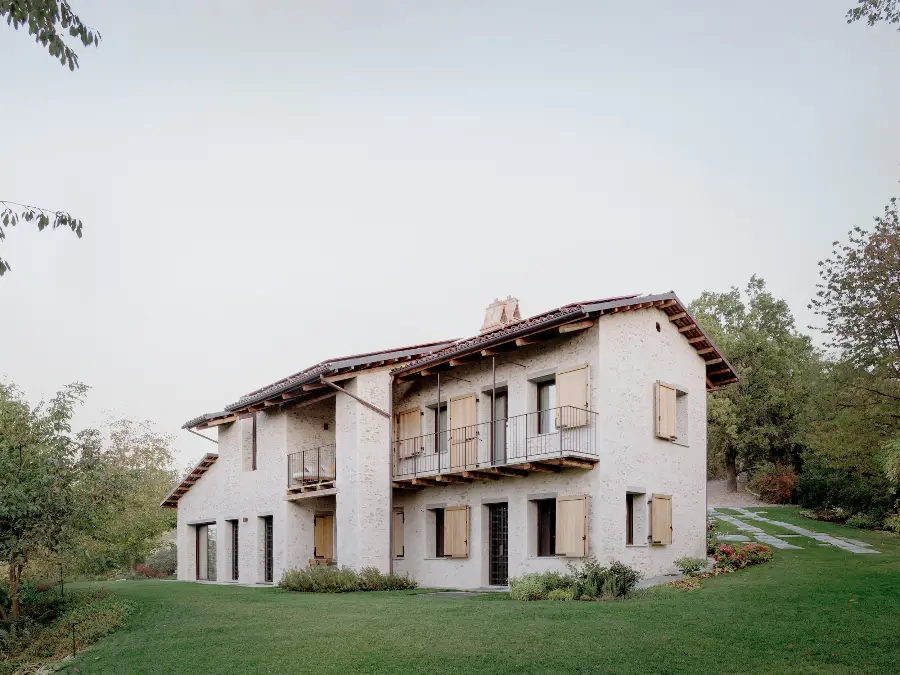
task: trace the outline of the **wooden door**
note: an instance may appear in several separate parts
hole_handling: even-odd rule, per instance
[[[334,515],[316,515],[314,519],[314,557],[328,559],[330,560],[334,558],[333,544],[334,532]]]
[[[451,427],[450,436],[450,471],[460,471],[475,468],[477,462],[476,417],[476,398],[475,393],[450,400],[450,423]]]

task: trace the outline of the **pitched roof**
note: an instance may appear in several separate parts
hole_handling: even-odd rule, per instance
[[[164,508],[177,508],[177,502],[200,478],[218,459],[218,455],[214,453],[207,453],[170,492],[162,501],[160,506]]]

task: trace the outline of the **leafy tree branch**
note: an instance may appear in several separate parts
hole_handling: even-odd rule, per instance
[[[39,231],[49,228],[56,229],[60,227],[69,228],[81,239],[83,224],[81,220],[74,217],[66,211],[54,211],[40,207],[26,205],[6,200],[0,200],[0,238],[1,243],[6,237],[6,229],[15,226],[21,221],[36,224]],[[0,256],[0,276],[4,275],[12,267]]]
[[[0,18],[5,17],[8,25],[17,30],[26,25],[30,35],[34,36],[35,42],[42,45],[52,57],[59,59],[61,64],[73,71],[79,66],[78,56],[63,38],[65,34],[80,41],[83,46],[98,46],[101,39],[100,33],[86,25],[82,21],[72,10],[68,0],[0,0]]]

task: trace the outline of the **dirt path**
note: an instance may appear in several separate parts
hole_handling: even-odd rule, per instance
[[[747,492],[743,483],[738,482],[738,492],[729,494],[726,490],[726,480],[712,480],[707,482],[707,506],[736,507],[761,506],[768,506],[766,502],[761,501],[749,492]]]

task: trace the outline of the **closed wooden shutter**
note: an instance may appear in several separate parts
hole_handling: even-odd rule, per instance
[[[669,495],[653,495],[651,499],[651,544],[667,545],[672,543],[672,497]]]
[[[586,555],[588,547],[587,539],[588,527],[588,508],[586,495],[576,497],[563,497],[557,498],[556,509],[556,555],[570,557],[582,557]]]
[[[468,544],[469,534],[469,506],[457,506],[455,507],[445,507],[444,512],[444,553],[445,557],[462,558],[468,557],[469,548]]]
[[[450,467],[451,471],[474,468],[477,461],[476,420],[476,397],[475,393],[450,400],[450,439],[451,443],[450,458]]]
[[[419,409],[417,408],[399,413],[397,417],[397,439],[399,448],[399,458],[403,459],[414,456],[419,453],[419,445],[421,441],[421,415]]]
[[[334,517],[331,515],[318,515],[314,517],[314,557],[319,558],[333,559],[334,555],[333,548],[333,535]]]
[[[661,382],[656,382],[656,414],[657,418],[656,433],[658,437],[671,440],[677,437],[676,424],[676,392],[675,388]]]
[[[393,539],[392,554],[394,558],[404,557],[405,552],[404,537],[404,530],[405,520],[403,511],[394,511],[393,518],[392,535]]]
[[[589,366],[584,366],[559,373],[556,379],[557,396],[559,408],[557,415],[557,428],[570,428],[588,425],[589,418],[590,400]]]

